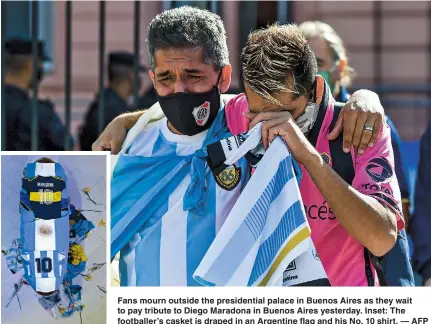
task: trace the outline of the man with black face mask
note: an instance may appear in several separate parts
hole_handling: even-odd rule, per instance
[[[224,122],[221,94],[227,91],[231,80],[231,71],[224,27],[220,17],[207,11],[189,7],[183,7],[166,11],[154,18],[149,27],[148,43],[151,60],[150,76],[153,82],[158,101],[165,116],[157,121],[147,124],[128,147],[127,155],[120,155],[112,180],[111,223],[113,234],[111,238],[111,258],[120,253],[120,280],[122,286],[163,286],[167,285],[192,286],[200,285],[192,275],[239,195],[249,176],[248,162],[243,158],[217,177],[206,171],[203,148],[210,142],[215,141],[228,132]],[[140,208],[135,200],[141,201],[146,197],[150,198],[138,215],[133,213]],[[124,222],[135,217],[132,227],[124,226]],[[152,114],[153,110],[148,111],[147,117]],[[136,171],[130,163],[136,166]]]
[[[104,89],[104,121],[103,128],[119,115],[132,110],[129,102],[133,93],[134,85],[134,75],[133,71],[134,65],[134,54],[129,52],[120,51],[109,53],[108,70],[109,87]],[[89,106],[85,119],[85,123],[80,133],[80,144],[82,150],[91,150],[92,143],[96,140],[99,135],[98,126],[99,94]],[[139,72],[141,73],[148,70],[143,66],[139,64]],[[141,89],[141,80],[138,76],[138,89]]]
[[[32,101],[30,95],[32,84],[32,77],[34,68],[37,69],[38,83],[42,82],[43,78],[43,63],[50,60],[45,51],[44,42],[39,41],[36,50],[38,54],[39,58],[37,67],[33,67],[32,48],[32,40],[17,38],[11,38],[6,41],[5,46],[5,106],[1,109],[6,109],[7,127],[6,135],[7,141],[6,146],[6,150],[15,151],[26,151],[31,150],[31,131],[32,109]],[[51,101],[38,99],[39,129],[39,150],[64,150],[64,145],[66,133],[63,124],[54,109],[54,105]],[[73,146],[73,142],[70,136],[71,146]]]

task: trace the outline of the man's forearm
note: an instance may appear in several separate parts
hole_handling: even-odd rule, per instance
[[[138,120],[145,112],[146,111],[135,111],[137,112],[132,112],[123,114],[116,118],[121,118],[123,124],[125,128],[129,130],[130,129],[135,125]]]
[[[381,256],[385,254],[392,248],[396,241],[397,234],[396,219],[394,214],[388,209],[381,205],[378,201],[359,192],[350,186],[328,165],[323,160],[318,154],[314,154],[304,164],[314,183],[322,194],[330,206],[339,222],[349,233],[353,237],[370,250],[375,256]]]

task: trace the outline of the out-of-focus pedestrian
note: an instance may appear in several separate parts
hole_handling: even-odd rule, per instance
[[[121,114],[130,111],[129,101],[133,93],[134,85],[134,53],[120,51],[122,52],[112,52],[109,54],[108,71],[109,86],[104,89],[104,114],[103,129],[116,117]],[[85,119],[85,123],[82,128],[80,134],[80,144],[82,150],[91,150],[91,146],[98,137],[99,133],[98,117],[99,111],[99,98],[100,94],[98,94],[94,101],[89,106]],[[148,70],[144,66],[139,65],[139,72],[144,72]],[[138,88],[141,88],[141,78],[138,76]]]
[[[307,21],[298,26],[307,39],[310,46],[314,52],[317,60],[319,73],[327,82],[335,99],[339,102],[346,102],[350,96],[346,88],[350,86],[355,73],[354,69],[349,66],[346,48],[342,39],[330,25],[319,21]],[[414,285],[413,271],[408,256],[408,246],[406,230],[404,229],[399,232],[397,243],[382,261],[382,265],[389,285],[398,286]],[[395,126],[386,114],[386,121],[390,127],[391,131],[391,139],[394,152],[395,166],[395,171],[400,188],[402,200],[403,213],[406,228],[408,228],[410,200],[409,202],[409,190],[405,174],[403,170],[400,149],[401,142]],[[359,145],[359,151],[364,150],[368,143],[359,141],[363,132],[356,132],[355,128],[355,134],[351,140],[354,145]],[[367,125],[374,123],[371,121],[367,121]],[[367,118],[364,113],[360,118]],[[362,135],[362,139],[367,138]]]
[[[7,142],[6,145],[6,150],[11,151],[27,151],[31,150],[32,100],[30,96],[30,92],[32,85],[33,70],[37,68],[38,84],[42,82],[44,74],[43,67],[43,63],[50,60],[45,51],[44,42],[38,41],[36,50],[38,57],[38,64],[34,67],[32,58],[33,49],[32,40],[20,38],[11,38],[6,41],[5,46],[5,104],[7,124],[6,131]],[[58,115],[56,114],[54,105],[51,101],[38,99],[37,106],[39,118],[39,129],[38,133],[39,143],[39,150],[49,151],[54,150],[64,150],[66,131]],[[70,138],[72,148],[73,142]]]

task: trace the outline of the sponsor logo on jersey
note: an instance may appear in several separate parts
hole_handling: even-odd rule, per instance
[[[39,187],[54,187],[54,183],[44,183],[38,182],[37,185]]]
[[[369,161],[365,169],[367,174],[370,178],[371,179],[376,182],[386,182],[390,180],[392,178],[393,174],[393,170],[391,165],[387,159],[383,157],[378,157],[380,158],[374,158]]]
[[[304,205],[305,210],[307,217],[311,218],[312,219],[329,220],[333,220],[336,218],[335,215],[332,210],[328,205],[326,201],[322,201],[324,202],[320,205],[314,205],[308,206]]]
[[[215,175],[215,179],[218,185],[222,188],[229,191],[233,190],[238,184],[240,182],[241,174],[241,168],[234,166],[236,165],[233,165],[229,166],[221,172],[216,176]]]
[[[367,190],[376,191],[380,191],[390,195],[393,196],[393,192],[389,188],[385,188],[384,186],[378,184],[372,183],[365,183],[367,184],[363,184],[362,187],[363,188]]]
[[[323,160],[329,165],[331,161],[331,157],[326,153],[322,153],[320,154]]]
[[[288,266],[287,265],[286,271],[291,271],[296,270],[296,264],[294,259]]]
[[[246,139],[242,134],[239,134],[235,136],[235,138],[239,147],[240,145],[241,147],[242,143],[244,143]]]
[[[210,102],[206,101],[206,102],[199,106],[194,108],[192,113],[195,119],[196,123],[200,126],[204,126],[208,120],[210,115]]]
[[[286,276],[284,279],[283,277],[283,282],[294,280],[298,279],[298,275],[290,275]]]

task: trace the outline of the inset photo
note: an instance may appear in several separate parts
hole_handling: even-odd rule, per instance
[[[1,221],[2,267],[1,276],[2,288],[1,323],[6,324],[31,323],[53,323],[63,319],[69,323],[96,324],[106,323],[106,263],[107,179],[107,155],[52,155],[34,152],[38,155],[14,155],[2,154],[1,159]]]

